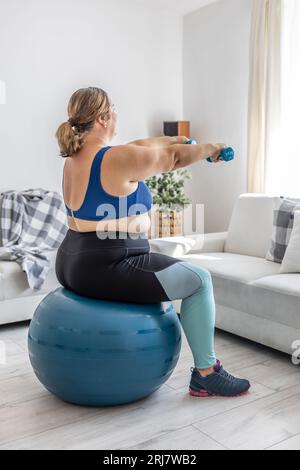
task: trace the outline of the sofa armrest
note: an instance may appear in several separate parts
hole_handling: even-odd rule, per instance
[[[179,237],[168,237],[153,239],[149,239],[149,243],[151,252],[164,254],[169,256],[178,257],[183,256],[190,252],[191,248],[196,244],[196,240],[191,239],[185,236]]]
[[[190,253],[200,252],[204,253],[213,252],[224,252],[225,241],[227,237],[227,232],[221,232],[219,233],[188,235],[180,237],[169,237],[154,239],[149,239],[149,241],[151,252],[164,254],[169,256],[180,257]]]
[[[195,242],[190,251],[192,253],[204,253],[215,252],[220,253],[224,252],[225,246],[225,242],[228,236],[228,232],[219,232],[215,233],[211,233],[194,235],[187,236],[192,238]]]

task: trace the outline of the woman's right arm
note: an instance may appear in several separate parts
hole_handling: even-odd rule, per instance
[[[183,168],[192,164],[210,157],[216,162],[221,151],[227,145],[223,144],[198,144],[194,145],[180,144],[175,144],[170,146],[158,148],[138,146],[134,145],[121,145],[112,147],[108,152],[109,156],[108,160],[110,169],[116,177],[120,177],[124,180],[132,182],[141,181],[149,177]]]
[[[173,146],[177,155],[177,161],[174,170],[181,168],[186,167],[201,160],[206,160],[209,156],[214,162],[218,162],[218,159],[223,148],[227,148],[225,144],[198,144],[192,145],[180,144],[176,145]]]

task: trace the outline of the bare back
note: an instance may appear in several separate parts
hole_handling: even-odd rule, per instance
[[[67,158],[65,162],[64,168],[63,189],[65,202],[69,208],[75,211],[79,210],[84,201],[88,185],[92,164],[95,156],[103,147],[86,145],[82,150],[72,157]],[[106,151],[101,166],[101,184],[104,190],[109,194],[115,196],[126,196],[132,193],[137,189],[138,181],[130,181],[127,175],[122,170],[122,165],[118,164],[122,156],[115,147]],[[137,216],[104,221],[91,221],[68,217],[68,224],[71,229],[77,231],[93,231],[110,230],[129,231],[128,227],[130,224],[131,232],[142,231],[147,231],[149,226],[149,214],[142,214]],[[139,227],[137,230],[131,228],[138,223]]]

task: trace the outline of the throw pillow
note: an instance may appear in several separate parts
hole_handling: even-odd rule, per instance
[[[285,255],[287,247],[289,243],[293,227],[295,211],[300,210],[300,200],[284,198],[275,198],[275,205],[273,213],[273,230],[271,246],[266,256],[266,259],[277,263],[281,263]]]
[[[296,211],[294,215],[294,224],[291,235],[290,240],[280,269],[280,273],[300,273],[300,211]]]

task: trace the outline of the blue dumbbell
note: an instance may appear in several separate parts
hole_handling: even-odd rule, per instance
[[[222,149],[221,153],[220,154],[219,160],[227,162],[232,161],[234,158],[234,152],[233,148],[229,147]],[[192,144],[194,145],[198,143],[194,140],[190,139],[187,143],[188,144]],[[210,157],[206,159],[209,163],[213,163],[213,161]]]

